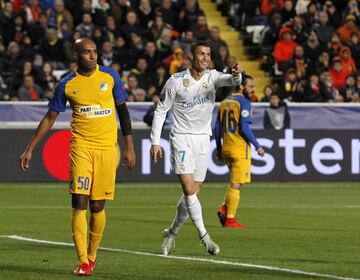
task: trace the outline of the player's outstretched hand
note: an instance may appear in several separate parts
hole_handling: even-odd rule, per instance
[[[257,152],[259,156],[264,157],[265,153],[264,149],[261,147],[257,149]]]
[[[237,63],[236,62],[232,68],[232,75],[237,76],[244,71],[243,67],[239,64]]]
[[[27,150],[20,156],[20,166],[23,171],[26,171],[30,166],[30,161],[32,157],[32,153]]]
[[[153,162],[155,163],[159,162],[157,161],[162,158],[162,150],[160,146],[161,145],[152,145],[150,151],[150,152],[152,159]]]
[[[135,154],[134,149],[125,149],[124,154],[125,167],[129,170],[134,168],[136,163],[136,158]]]

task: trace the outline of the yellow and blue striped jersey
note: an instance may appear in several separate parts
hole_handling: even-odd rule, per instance
[[[94,73],[89,77],[81,75],[76,71],[72,72],[60,81],[55,89],[54,95],[49,102],[49,109],[58,112],[64,112],[66,109],[66,103],[68,100],[73,111],[72,115],[73,119],[71,123],[72,132],[71,143],[71,147],[82,147],[104,149],[114,149],[117,143],[117,129],[116,110],[115,105],[123,102],[127,100],[127,94],[123,87],[119,74],[113,69],[106,67],[97,65]]]
[[[218,149],[221,147],[223,154],[233,155],[239,158],[250,158],[250,141],[257,150],[260,146],[251,131],[249,125],[251,122],[251,104],[248,99],[241,95],[231,95],[221,102],[215,129],[215,136]],[[223,138],[223,144],[221,144],[221,138]]]

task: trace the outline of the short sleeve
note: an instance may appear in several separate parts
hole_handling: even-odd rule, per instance
[[[54,95],[50,98],[49,99],[48,107],[53,111],[60,112],[65,112],[67,99],[65,93],[65,89],[67,82],[71,80],[75,75],[73,72],[59,82],[55,88],[54,93]]]
[[[251,123],[251,105],[250,101],[246,100],[245,98],[241,98],[240,101],[240,119],[242,123],[244,122]]]

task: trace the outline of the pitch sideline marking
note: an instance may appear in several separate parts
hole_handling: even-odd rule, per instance
[[[227,265],[231,266],[235,266],[251,268],[256,268],[265,270],[282,272],[294,274],[326,278],[330,279],[343,280],[360,280],[360,279],[356,278],[350,278],[327,274],[323,274],[314,272],[309,272],[293,269],[289,269],[269,266],[246,263],[233,262],[224,260],[216,260],[212,259],[195,257],[175,256],[171,255],[167,256],[164,255],[134,250],[111,248],[99,247],[100,250],[106,251],[126,253],[136,255],[159,257],[172,259],[185,260],[196,261],[201,262]],[[70,243],[50,241],[48,240],[42,240],[24,237],[16,235],[0,235],[0,237],[23,241],[25,241],[43,244],[59,245],[60,246],[74,247],[74,244]]]

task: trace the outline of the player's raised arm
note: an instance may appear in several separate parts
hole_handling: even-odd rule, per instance
[[[59,113],[50,109],[49,109],[40,122],[34,134],[27,147],[23,153],[20,157],[20,166],[22,169],[24,171],[30,167],[30,162],[32,155],[32,153],[36,146],[51,128],[56,120],[57,117]]]
[[[150,152],[152,157],[153,162],[156,163],[160,157],[162,159],[162,151],[160,145],[160,140],[162,128],[166,117],[167,112],[169,111],[172,106],[174,102],[175,96],[175,86],[173,77],[170,77],[164,86],[160,95],[160,97],[155,110],[152,125],[151,134],[150,139],[151,137],[151,144],[152,144]]]
[[[232,67],[232,74],[230,74],[222,73],[218,72],[218,76],[215,82],[216,87],[235,86],[237,86],[241,84],[242,79],[242,75],[243,69],[241,65],[237,63]]]

